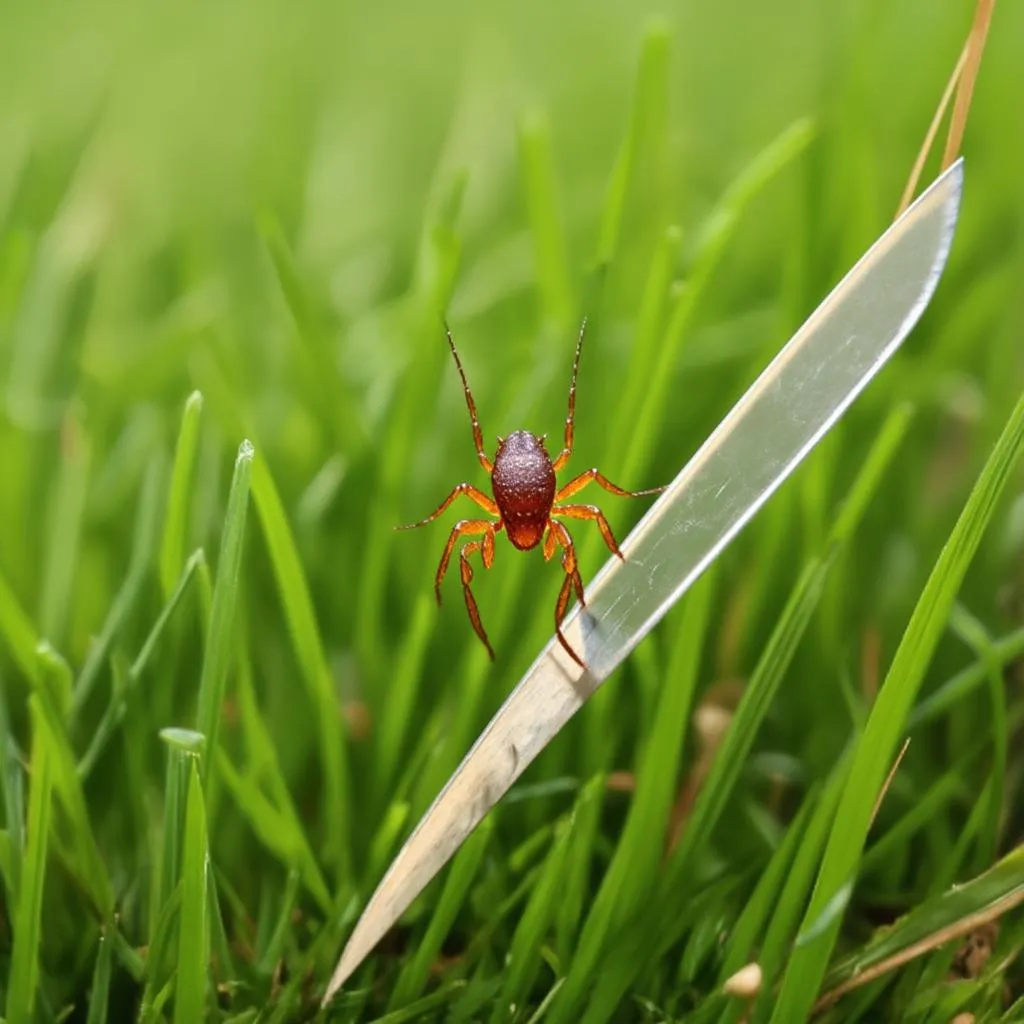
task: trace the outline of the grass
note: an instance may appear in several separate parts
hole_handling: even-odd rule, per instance
[[[0,42],[0,1014],[8,1024],[352,1021],[543,1022],[794,1021],[1019,1021],[1024,1014],[1022,808],[1024,511],[1021,500],[1024,154],[1012,127],[1024,86],[1024,8],[996,7],[964,137],[967,191],[950,265],[920,328],[827,440],[493,811],[326,1011],[318,1005],[346,935],[398,847],[551,631],[558,568],[502,545],[473,583],[498,660],[492,664],[471,631],[454,578],[435,607],[432,574],[456,509],[432,530],[395,534],[463,478],[482,486],[461,393],[439,323],[451,320],[488,440],[521,426],[558,436],[578,322],[590,317],[578,394],[576,470],[595,465],[628,488],[668,481],[778,348],[890,219],[934,109],[971,27],[972,3],[897,5],[730,2],[663,11],[613,0],[507,12],[399,4],[394,17],[322,3],[287,8],[269,0],[135,13],[100,0],[44,16],[28,4],[8,12]],[[726,993],[727,979],[754,961],[763,981],[749,998]],[[621,536],[646,506],[610,498],[602,505]],[[599,537],[577,530],[585,578],[603,562]]]

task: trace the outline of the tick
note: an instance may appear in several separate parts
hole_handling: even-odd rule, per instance
[[[466,481],[457,485],[434,512],[425,519],[397,529],[415,529],[433,522],[460,496],[467,496],[496,520],[477,518],[460,520],[452,529],[435,576],[435,595],[441,605],[441,586],[455,547],[461,538],[480,537],[464,544],[459,554],[461,582],[468,614],[475,631],[493,659],[495,654],[484,628],[471,587],[474,573],[469,558],[479,551],[484,567],[490,569],[494,560],[496,535],[503,529],[514,547],[526,551],[541,544],[546,562],[561,548],[561,562],[565,575],[555,607],[555,629],[559,642],[578,665],[587,667],[563,635],[561,627],[573,590],[581,605],[585,605],[583,584],[578,569],[573,539],[561,518],[595,521],[609,550],[618,558],[624,559],[603,512],[595,505],[564,503],[592,481],[615,495],[637,497],[660,493],[665,487],[632,492],[616,486],[595,468],[588,469],[557,489],[555,474],[567,464],[573,452],[576,385],[587,320],[583,320],[578,337],[570,384],[563,447],[553,460],[545,448],[546,436],[518,430],[499,441],[493,460],[485,452],[476,406],[450,330],[445,324],[448,341],[462,383],[479,461],[490,477],[492,498]]]

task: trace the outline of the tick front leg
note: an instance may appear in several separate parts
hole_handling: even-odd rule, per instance
[[[620,488],[609,480],[595,468],[591,468],[573,479],[557,491],[554,500],[560,502],[578,492],[591,482],[595,482],[604,489],[616,495],[636,497],[657,494],[665,490],[667,485],[660,487],[636,491],[630,491]]]
[[[585,604],[584,591],[577,565],[574,543],[567,529],[560,523],[552,521],[549,528],[551,532],[557,539],[558,544],[563,548],[562,565],[566,575],[557,600],[555,612],[555,622],[556,636],[565,650],[580,667],[586,669],[586,664],[570,645],[562,632],[561,625],[566,613],[570,597],[574,588],[581,607]]]
[[[605,516],[597,506],[589,505],[554,505],[551,516],[562,516],[582,520],[593,521],[597,523],[606,544],[610,551],[620,559],[624,561],[624,557],[621,552]]]
[[[562,468],[571,456],[573,450],[576,389],[580,358],[587,322],[585,317],[582,322],[577,343],[572,373],[568,402],[568,413],[565,425],[564,443],[563,448],[554,461],[553,466],[556,472]]]
[[[421,527],[435,520],[461,495],[467,496],[483,509],[493,515],[498,515],[498,509],[496,503],[488,496],[469,483],[464,482],[457,485],[433,513],[419,522],[395,527],[398,530],[406,530]]]
[[[473,577],[473,570],[468,558],[477,551],[481,550],[484,567],[489,569],[493,563],[494,553],[494,533],[492,528],[484,537],[482,541],[475,541],[465,544],[460,553],[460,571],[467,612],[476,633],[485,646],[492,660],[494,661],[495,655],[481,620],[477,604],[470,587]]]
[[[462,520],[455,524],[451,532],[440,562],[435,578],[435,593],[439,606],[441,602],[441,583],[447,571],[453,549],[460,537],[482,534],[487,534],[484,546],[484,562],[489,568],[488,557],[493,562],[494,540],[494,534],[497,524],[484,520]]]

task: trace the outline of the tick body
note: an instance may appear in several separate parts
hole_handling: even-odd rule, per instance
[[[462,382],[480,465],[490,476],[493,499],[467,482],[457,485],[430,517],[398,529],[411,529],[426,525],[442,514],[461,495],[471,499],[494,519],[462,519],[452,529],[435,577],[435,594],[440,605],[442,583],[456,545],[462,538],[479,537],[464,544],[459,554],[459,568],[466,606],[473,628],[493,659],[494,652],[483,626],[471,586],[473,571],[470,558],[479,551],[485,569],[493,565],[496,534],[504,529],[515,549],[528,550],[542,544],[543,557],[549,561],[559,549],[564,577],[555,608],[555,632],[562,646],[581,667],[587,667],[562,634],[561,625],[573,592],[583,606],[585,592],[577,566],[574,542],[561,518],[587,520],[596,523],[609,550],[619,558],[623,557],[606,519],[597,506],[564,502],[592,481],[615,495],[636,497],[660,493],[665,487],[629,492],[613,484],[596,469],[586,470],[558,489],[555,474],[567,464],[573,450],[576,385],[586,323],[584,319],[578,338],[570,386],[563,447],[553,460],[545,447],[546,436],[520,430],[500,439],[493,461],[485,453],[475,403],[450,331],[446,326],[447,339]]]
[[[500,442],[495,457],[491,481],[494,498],[510,541],[517,549],[526,550],[534,547],[540,542],[548,525],[556,493],[556,476],[551,459],[544,447],[544,439],[525,431],[516,431]]]

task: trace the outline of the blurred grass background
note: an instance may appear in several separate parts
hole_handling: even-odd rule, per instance
[[[492,667],[472,633],[453,579],[435,610],[431,582],[451,518],[413,535],[391,527],[423,516],[461,479],[484,485],[439,320],[447,308],[489,440],[516,428],[559,432],[579,317],[595,320],[581,368],[575,467],[597,466],[626,488],[667,483],[776,350],[891,219],[920,142],[971,23],[971,3],[647,3],[296,5],[256,3],[6,6],[0,32],[0,721],[4,749],[0,981],[7,1020],[198,1020],[310,1020],[345,935],[394,851],[550,632],[559,572],[502,544],[474,588],[499,659]],[[360,973],[332,1012],[332,1020],[618,1020],[739,1019],[720,982],[752,958],[766,971],[753,1019],[767,1019],[830,828],[848,757],[936,559],[1022,389],[1024,319],[1024,7],[1007,1],[997,9],[965,141],[967,187],[952,260],[934,302],[904,351],[697,589],[541,758]],[[1018,472],[1003,491],[911,712],[914,741],[882,807],[832,961],[873,952],[873,929],[917,908],[930,935],[1021,888],[1021,680],[1024,520]],[[991,940],[992,958],[949,981],[959,938],[838,1003],[834,1020],[1020,1019],[1020,911]],[[750,688],[769,696],[723,763],[707,776],[719,727]],[[620,538],[646,505],[601,500]],[[855,481],[866,501],[856,530],[837,514]],[[585,579],[602,564],[601,545],[579,527]],[[998,863],[953,910],[938,897]],[[662,874],[659,851],[685,820],[691,824]]]

